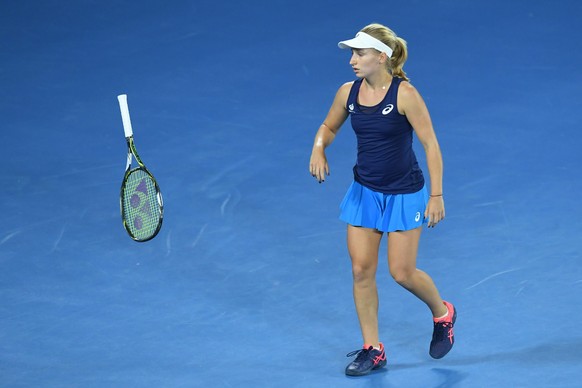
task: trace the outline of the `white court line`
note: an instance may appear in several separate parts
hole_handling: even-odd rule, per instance
[[[521,270],[521,268],[514,268],[516,269],[512,269],[504,271],[499,272],[491,275],[478,282],[467,288],[465,289],[467,290],[471,289],[491,279],[504,274]]]
[[[18,230],[14,232],[12,232],[7,235],[0,241],[0,245],[2,245],[13,237],[21,232],[22,231]]]
[[[67,224],[65,224],[62,228],[60,233],[58,237],[54,243],[52,248],[51,253],[55,252],[58,248],[58,246],[63,237]]]
[[[166,237],[166,249],[167,247],[166,257],[170,257],[169,256],[171,252],[171,235],[172,229],[169,229],[169,230]]]
[[[199,232],[191,246],[194,247],[196,246],[200,239],[202,235],[206,228],[207,228],[208,224],[204,224],[200,231]]]
[[[233,196],[230,194],[228,194],[227,198],[224,200],[222,204],[220,209],[221,215],[222,216],[226,215],[225,214],[225,210],[226,206],[231,198]]]

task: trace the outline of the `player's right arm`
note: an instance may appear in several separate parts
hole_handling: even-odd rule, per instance
[[[326,118],[319,128],[316,134],[310,160],[309,170],[312,176],[317,179],[320,183],[325,181],[325,176],[330,175],[330,171],[325,154],[325,150],[333,141],[337,133],[349,115],[346,107],[348,96],[353,82],[348,82],[341,86],[337,92],[331,107]]]

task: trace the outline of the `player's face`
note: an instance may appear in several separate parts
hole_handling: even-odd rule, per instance
[[[369,76],[377,71],[382,68],[380,61],[380,53],[373,49],[352,49],[352,55],[350,60],[350,64],[355,72],[357,77],[364,78]]]

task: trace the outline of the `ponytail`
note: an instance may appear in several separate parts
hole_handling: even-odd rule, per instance
[[[404,64],[408,58],[407,44],[405,40],[399,37],[389,28],[383,25],[377,23],[373,23],[363,28],[361,31],[366,33],[381,41],[390,47],[394,51],[387,62],[387,69],[393,76],[401,78],[407,81],[410,81],[403,69]]]
[[[406,41],[400,37],[396,37],[392,57],[391,55],[390,62],[392,75],[403,79],[409,81],[407,76],[403,69],[404,64],[408,57],[407,46]]]

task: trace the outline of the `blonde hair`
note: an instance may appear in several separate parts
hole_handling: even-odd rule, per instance
[[[394,51],[387,62],[387,66],[389,71],[392,75],[403,79],[409,81],[407,76],[403,69],[404,64],[408,57],[407,44],[405,40],[399,37],[389,28],[381,24],[373,23],[364,27],[361,31],[381,41],[390,47]]]

